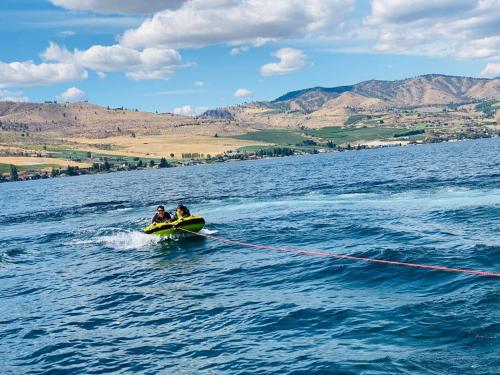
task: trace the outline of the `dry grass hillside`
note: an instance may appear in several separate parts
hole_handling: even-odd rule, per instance
[[[351,116],[361,113],[379,113],[397,109],[416,109],[428,106],[435,106],[460,105],[500,98],[500,79],[485,79],[439,75],[424,75],[403,80],[391,81],[370,80],[349,86],[343,86],[330,88],[318,87],[290,92],[270,102],[255,102],[206,112],[205,117],[215,119],[232,119],[239,123],[253,124],[261,128],[284,127],[282,128],[303,126],[313,128],[344,124]]]
[[[54,147],[102,153],[112,155],[120,155],[157,158],[165,157],[173,153],[177,155],[188,153],[209,154],[213,155],[260,143],[223,137],[241,134],[253,129],[229,121],[176,115],[168,113],[150,113],[120,108],[111,109],[88,103],[60,104],[54,103],[26,103],[0,102],[0,148],[7,149],[17,148],[29,150],[42,148],[49,149]]]
[[[242,132],[233,125],[230,129],[225,121],[176,115],[169,113],[162,113],[158,114],[120,108],[109,109],[97,105],[86,103],[63,104],[49,103],[24,103],[0,102],[0,114],[1,128],[5,130],[22,131],[50,134],[66,137],[72,137],[85,136],[91,138],[105,138],[113,136],[136,135],[148,136],[153,135],[176,134],[212,135],[217,131],[237,134]]]

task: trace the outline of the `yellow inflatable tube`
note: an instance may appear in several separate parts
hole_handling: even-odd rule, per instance
[[[189,216],[173,222],[152,224],[143,229],[144,233],[149,234],[160,236],[170,236],[182,233],[187,233],[181,229],[184,229],[191,232],[197,232],[201,230],[205,225],[205,221],[203,217],[199,216]]]

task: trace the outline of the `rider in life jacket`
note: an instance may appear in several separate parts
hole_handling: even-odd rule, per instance
[[[174,216],[173,221],[175,221],[191,216],[189,209],[185,206],[181,204],[177,208],[176,213]]]

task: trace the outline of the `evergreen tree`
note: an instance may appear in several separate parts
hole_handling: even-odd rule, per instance
[[[75,176],[79,174],[78,171],[78,167],[72,166],[67,166],[66,174],[70,176]]]
[[[14,181],[18,180],[18,174],[17,167],[14,165],[10,165],[10,178],[13,182]]]
[[[165,168],[169,166],[169,165],[166,159],[165,158],[161,158],[159,165],[159,168]]]

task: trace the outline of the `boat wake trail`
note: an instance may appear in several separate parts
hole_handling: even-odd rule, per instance
[[[112,247],[122,249],[129,249],[146,247],[146,246],[158,243],[163,239],[161,237],[157,238],[137,231],[132,231],[130,232],[120,232],[112,235],[106,236],[101,237],[101,243],[106,244]]]
[[[148,235],[138,231],[128,231],[124,232],[120,232],[108,235],[82,240],[77,240],[70,242],[71,245],[94,244],[98,244],[111,247],[117,249],[134,249],[141,248],[161,242],[163,239],[160,237]]]

